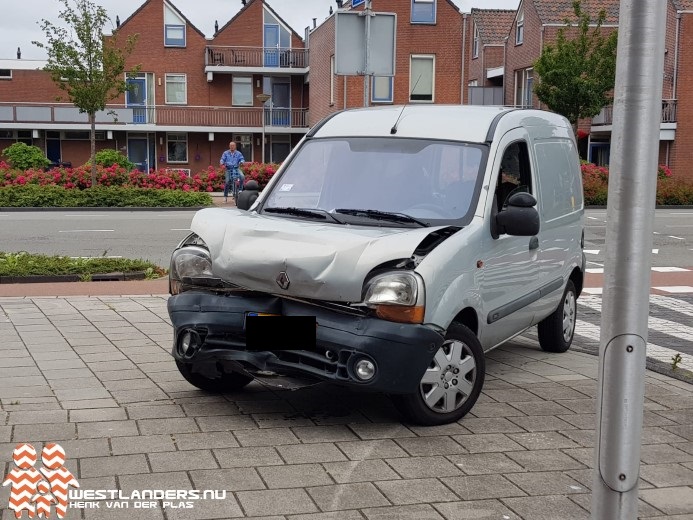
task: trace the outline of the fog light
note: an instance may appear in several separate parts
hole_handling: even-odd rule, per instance
[[[355,363],[355,372],[357,377],[363,381],[367,381],[373,378],[375,374],[376,369],[374,363],[369,360],[365,359],[361,359]]]
[[[180,341],[179,347],[179,351],[182,355],[186,355],[192,343],[192,334],[189,332],[185,332]]]

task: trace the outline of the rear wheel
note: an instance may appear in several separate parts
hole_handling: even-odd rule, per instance
[[[575,287],[572,281],[568,280],[561,302],[558,307],[553,313],[538,324],[538,335],[540,347],[547,352],[562,353],[567,351],[571,346],[574,334],[576,322],[576,303],[577,295]]]
[[[223,372],[220,377],[213,379],[207,377],[202,374],[193,371],[193,364],[176,361],[176,364],[180,372],[186,380],[194,386],[202,390],[212,393],[222,393],[240,390],[252,382],[253,378],[236,372]]]
[[[425,425],[438,425],[457,421],[469,412],[477,400],[483,385],[485,374],[485,354],[475,334],[464,325],[453,323],[448,330],[444,344],[440,347],[423,376],[417,392],[412,394],[392,396],[394,403],[403,414],[414,423]]]

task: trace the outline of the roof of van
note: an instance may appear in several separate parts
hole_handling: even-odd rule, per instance
[[[391,130],[398,120],[396,136],[401,137],[439,139],[479,143],[486,142],[489,129],[498,115],[503,115],[499,124],[517,126],[530,115],[535,125],[539,121],[564,127],[563,118],[555,114],[534,110],[515,110],[504,107],[458,105],[408,105],[353,109],[339,112],[327,118],[315,127],[309,134],[317,138],[332,137],[391,137]]]

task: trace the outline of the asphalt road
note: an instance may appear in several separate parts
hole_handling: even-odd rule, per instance
[[[147,259],[167,268],[172,249],[186,235],[195,211],[89,211],[67,210],[63,212],[0,212],[0,250],[8,252],[26,251],[35,253],[56,254],[71,256],[117,256]],[[677,210],[664,209],[656,211],[656,219],[653,249],[653,267],[693,268],[693,210]],[[606,226],[606,210],[587,210],[585,248],[590,270],[603,268]]]

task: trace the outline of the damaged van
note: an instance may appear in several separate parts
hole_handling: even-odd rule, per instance
[[[408,420],[429,426],[460,420],[474,405],[482,389],[486,368],[485,353],[536,325],[541,349],[561,353],[570,348],[576,323],[576,301],[582,290],[585,267],[583,194],[579,159],[571,124],[562,116],[542,111],[488,107],[431,105],[358,109],[336,113],[316,125],[295,148],[250,209],[204,209],[194,216],[190,234],[177,248],[171,258],[169,313],[174,327],[173,356],[182,375],[197,388],[217,392],[238,391],[254,379],[283,388],[326,382],[389,395]]]

